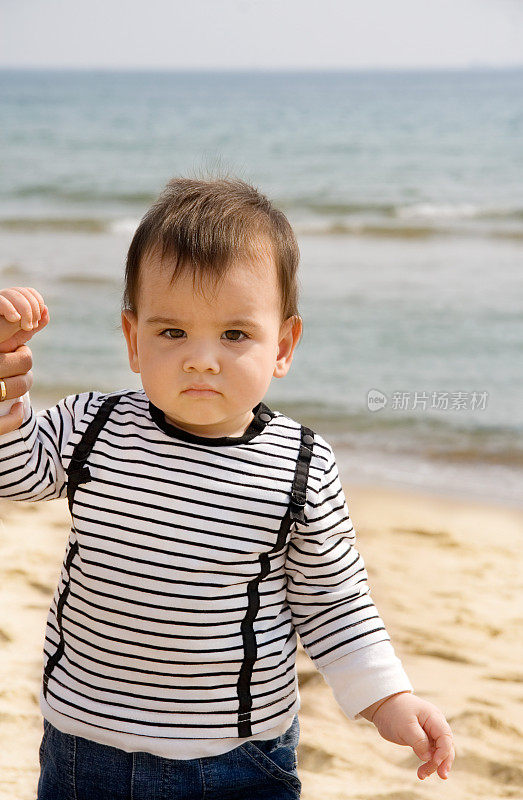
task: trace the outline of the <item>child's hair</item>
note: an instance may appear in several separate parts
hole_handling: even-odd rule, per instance
[[[193,273],[193,281],[207,279],[217,284],[236,258],[247,257],[255,258],[261,252],[270,252],[276,265],[281,301],[281,321],[298,314],[298,268],[300,253],[292,227],[284,214],[273,206],[266,196],[239,178],[220,177],[210,180],[176,177],[170,180],[156,201],[144,215],[132,239],[127,256],[122,310],[138,311],[140,267],[145,257],[157,252],[162,261],[167,257],[172,264],[172,280],[189,268]]]

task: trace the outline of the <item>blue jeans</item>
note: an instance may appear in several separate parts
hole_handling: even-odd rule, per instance
[[[128,753],[119,749],[61,732],[44,719],[44,731],[39,751],[40,771],[37,800],[295,800],[301,795],[301,782],[298,777],[296,748],[299,740],[299,723],[296,715],[290,728],[280,736],[274,739],[249,741],[222,755],[189,760],[169,759],[143,752]]]

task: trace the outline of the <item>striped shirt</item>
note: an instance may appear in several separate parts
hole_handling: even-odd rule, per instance
[[[128,751],[144,751],[169,758],[193,758],[222,753],[249,739],[270,739],[287,729],[300,706],[296,667],[297,637],[331,687],[344,712],[352,719],[370,704],[390,694],[412,688],[369,593],[365,565],[355,546],[355,535],[331,446],[315,433],[309,469],[304,523],[293,522],[285,546],[271,555],[288,504],[300,445],[301,424],[260,402],[253,410],[254,418],[242,437],[200,438],[169,423],[141,389],[111,393],[119,396],[87,459],[91,479],[76,487],[71,512],[71,526],[58,585],[48,613],[44,649],[44,678],[39,703],[44,717],[60,730]],[[33,412],[28,394],[24,396],[24,421],[18,430],[0,436],[0,495],[20,502],[67,498],[68,466],[74,449],[105,399],[113,395],[93,391],[70,395],[48,410]],[[239,722],[239,689],[246,660],[245,625],[250,625],[254,635],[247,735]]]

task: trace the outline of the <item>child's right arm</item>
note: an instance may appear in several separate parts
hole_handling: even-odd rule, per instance
[[[41,330],[50,319],[42,298],[35,290],[17,287],[0,291],[0,379],[5,387],[5,401],[13,402],[13,398],[24,395],[23,402],[9,410],[5,416],[0,416],[0,496],[19,501],[36,501],[67,497],[67,475],[62,462],[63,451],[75,427],[75,422],[82,418],[88,403],[93,396],[92,392],[68,396],[53,407],[35,414],[29,401],[28,390],[32,384],[30,369],[32,365],[31,351],[25,344],[35,332]],[[35,328],[28,329],[32,319],[35,323]],[[10,320],[9,316],[15,317],[15,312],[19,314],[19,318]]]

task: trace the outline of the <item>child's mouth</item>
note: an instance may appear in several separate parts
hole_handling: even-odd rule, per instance
[[[210,397],[214,396],[218,394],[215,390],[203,389],[186,389],[183,393],[191,396],[206,397]]]

